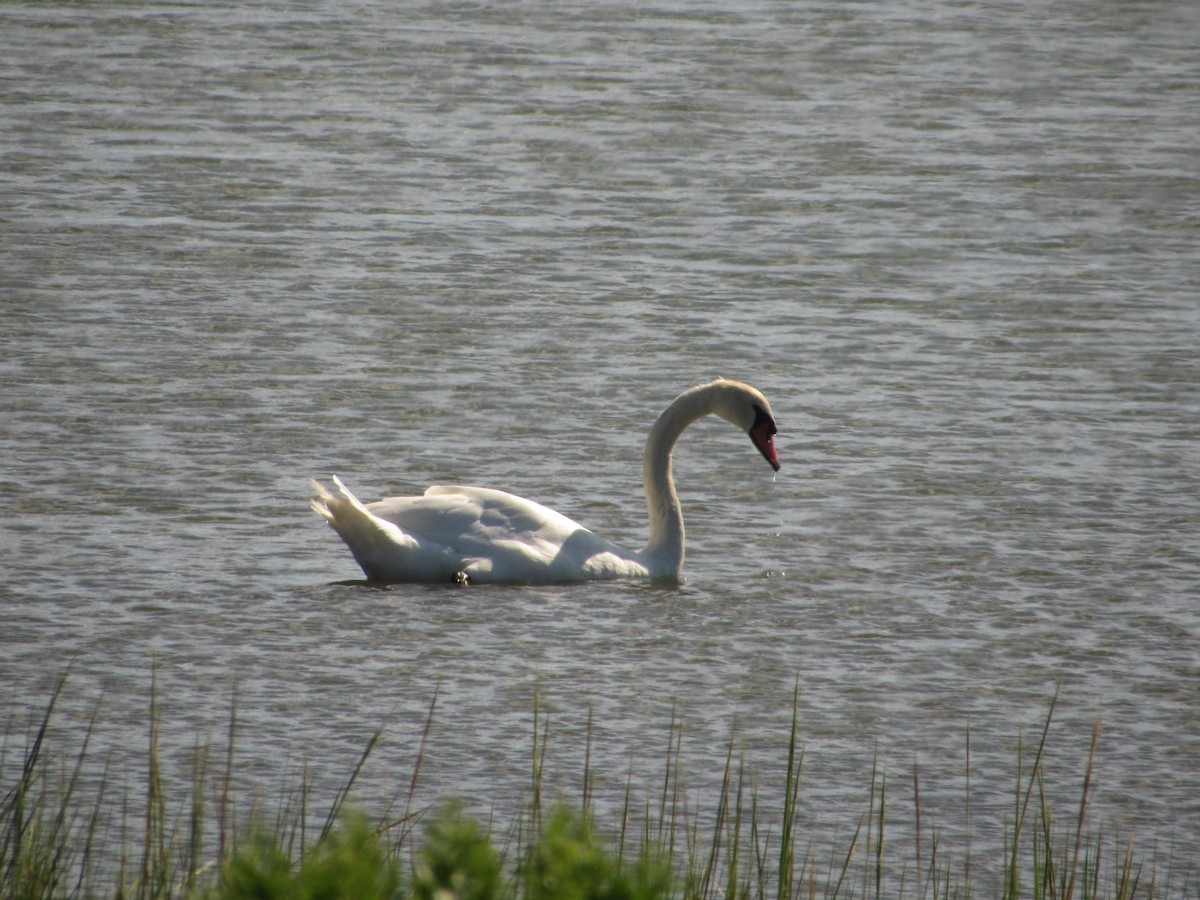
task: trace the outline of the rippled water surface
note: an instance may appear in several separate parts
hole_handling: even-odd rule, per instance
[[[198,735],[220,740],[236,689],[243,765],[271,785],[310,760],[320,790],[339,787],[376,728],[386,734],[360,788],[364,803],[407,786],[428,707],[438,695],[418,802],[456,794],[483,808],[512,809],[529,782],[535,690],[550,724],[549,785],[578,791],[590,709],[598,793],[619,803],[628,778],[652,791],[665,766],[673,720],[683,722],[682,756],[698,805],[718,784],[731,739],[768,799],[778,794],[797,678],[807,820],[849,837],[879,763],[898,809],[910,804],[914,759],[928,816],[949,835],[963,833],[967,733],[971,743],[971,829],[983,848],[1010,808],[1020,741],[1033,744],[1057,689],[1048,774],[1066,822],[1077,804],[1094,721],[1101,722],[1091,823],[1162,859],[1186,860],[1200,839],[1200,201],[1199,5],[1078,1],[1038,5],[932,3],[386,4],[7,3],[1,10],[0,466],[0,682],[10,734],[21,735],[69,666],[59,723],[69,732],[101,705],[96,744],[137,759],[147,740],[153,660],[168,762],[183,771]],[[779,419],[782,472],[775,478],[744,437],[713,419],[689,430],[675,460],[689,534],[685,584],[478,588],[367,586],[346,549],[307,507],[308,478],[337,472],[365,499],[456,481],[500,486],[545,502],[632,547],[643,539],[640,447],[653,417],[684,387],[722,373],[766,392]]]

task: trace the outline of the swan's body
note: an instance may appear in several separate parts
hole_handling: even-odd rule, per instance
[[[688,390],[675,399],[654,424],[645,447],[643,472],[649,518],[649,539],[646,547],[636,553],[620,549],[563,515],[540,504],[496,489],[462,486],[433,486],[420,496],[395,497],[362,505],[335,475],[336,493],[314,481],[317,496],[311,505],[345,541],[369,579],[391,582],[566,582],[621,578],[677,578],[684,559],[684,523],[672,477],[671,456],[676,440],[691,421],[715,413],[748,433],[755,445],[776,471],[780,466],[772,440],[777,429],[765,396],[747,384],[720,379]]]

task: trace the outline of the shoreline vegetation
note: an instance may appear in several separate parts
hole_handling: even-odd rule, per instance
[[[107,759],[96,759],[89,746],[98,713],[94,713],[77,752],[60,756],[51,744],[53,715],[68,676],[58,681],[34,730],[19,748],[9,725],[0,754],[0,896],[7,898],[259,898],[469,900],[632,900],[734,898],[1037,898],[1200,898],[1197,870],[1162,871],[1156,861],[1142,859],[1131,840],[1110,837],[1088,826],[1089,801],[1094,788],[1099,723],[1092,732],[1089,756],[1076,784],[1077,807],[1052,816],[1043,761],[1058,696],[1052,699],[1036,744],[1020,748],[1000,859],[973,857],[968,830],[966,849],[942,847],[940,832],[922,821],[920,771],[912,770],[913,819],[899,829],[892,823],[887,773],[873,770],[866,810],[847,812],[852,830],[837,840],[833,857],[816,859],[813,836],[802,831],[804,749],[800,737],[798,686],[785,741],[781,803],[767,803],[730,745],[717,794],[703,804],[686,795],[678,740],[668,741],[660,793],[637,799],[627,785],[624,804],[614,815],[598,815],[593,795],[591,714],[580,798],[574,803],[544,797],[549,722],[535,700],[527,800],[511,822],[481,821],[452,799],[434,808],[413,805],[438,697],[432,699],[406,795],[394,797],[371,819],[350,798],[383,733],[375,732],[327,809],[314,810],[309,773],[271,809],[235,796],[236,702],[231,710],[227,745],[218,758],[198,741],[189,785],[168,785],[159,754],[161,707],[152,685],[148,746],[139,782],[117,793]],[[965,818],[971,819],[969,779]]]

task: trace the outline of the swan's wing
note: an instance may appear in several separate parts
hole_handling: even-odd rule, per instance
[[[400,528],[407,533],[432,537],[439,535],[451,536],[469,531],[478,523],[481,511],[479,505],[463,493],[447,493],[434,498],[424,495],[390,497],[365,504],[365,508],[373,515]]]
[[[397,526],[424,544],[450,547],[461,560],[462,569],[477,580],[546,581],[605,576],[613,560],[622,556],[616,548],[573,520],[541,504],[500,490],[471,486],[443,485],[430,487],[422,496],[385,499],[366,505],[372,514]]]
[[[539,536],[549,539],[560,538],[564,539],[580,530],[587,531],[583,526],[566,516],[537,502],[497,489],[468,486],[439,486],[427,488],[425,498],[453,498],[457,501],[467,501],[477,509],[480,525],[498,536],[505,531],[513,535]]]
[[[545,506],[500,490],[465,486],[432,486],[421,496],[391,497],[366,504],[366,508],[373,515],[397,526],[408,533],[450,544],[455,537],[473,535],[483,540],[516,539],[539,537],[544,540],[563,539],[583,527],[564,516]]]

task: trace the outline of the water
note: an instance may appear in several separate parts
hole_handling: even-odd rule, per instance
[[[326,796],[341,784],[376,728],[386,737],[363,781],[363,802],[406,789],[429,705],[438,696],[418,803],[456,794],[483,808],[512,809],[527,788],[535,691],[551,723],[548,785],[577,795],[591,706],[600,799],[618,803],[627,778],[652,793],[665,764],[673,716],[684,723],[682,755],[697,798],[715,790],[731,739],[768,798],[777,795],[797,679],[807,822],[847,844],[878,760],[897,810],[911,808],[912,765],[920,765],[924,813],[949,836],[963,833],[967,728],[971,739],[972,833],[983,848],[1010,807],[1019,740],[1033,741],[1058,690],[1048,772],[1064,823],[1074,814],[1094,721],[1102,723],[1090,820],[1161,862],[1187,860],[1200,835],[1200,375],[1198,83],[1194,52],[1200,6],[1153,0],[1052,5],[870,4],[447,4],[8,4],[3,11],[0,260],[3,495],[0,679],[11,734],[23,732],[69,667],[60,723],[69,735],[101,704],[96,746],[135,767],[146,744],[154,659],[167,763],[184,773],[197,735],[220,743],[236,689],[241,763],[268,797],[308,760]],[[717,374],[748,380],[769,395],[779,419],[782,472],[775,479],[746,439],[717,421],[697,424],[676,454],[690,550],[683,586],[608,585],[465,590],[364,586],[350,555],[307,507],[307,478],[337,472],[365,499],[455,480],[500,486],[542,501],[631,546],[641,541],[640,446],[651,420],[679,390]]]

